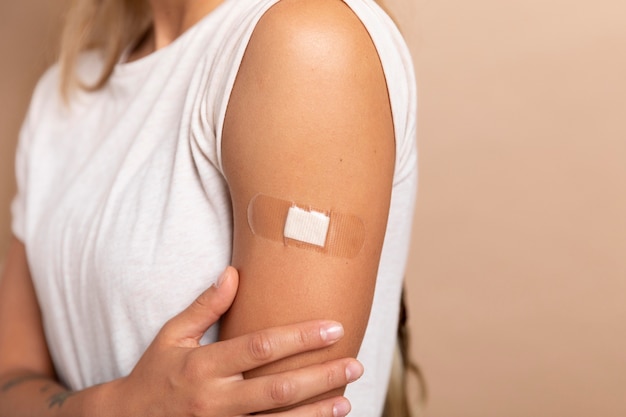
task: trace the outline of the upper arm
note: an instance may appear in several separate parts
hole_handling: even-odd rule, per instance
[[[0,284],[0,375],[11,371],[28,371],[49,376],[54,376],[53,366],[49,356],[41,319],[41,315],[31,278],[24,246],[18,239],[13,238]]]
[[[233,263],[241,277],[237,298],[222,324],[221,337],[228,338],[262,328],[311,319],[330,319],[339,321],[345,326],[345,337],[327,350],[302,354],[254,372],[266,373],[345,356],[356,356],[366,327],[373,295],[389,208],[395,157],[394,130],[384,75],[376,50],[366,30],[346,5],[339,1],[309,0],[283,0],[267,12],[255,29],[240,67],[227,110],[222,143],[222,160],[232,199],[234,222]],[[253,234],[248,224],[247,211],[251,199],[258,194],[265,195],[360,218],[365,230],[363,246],[354,258],[330,256],[316,251],[289,246]]]

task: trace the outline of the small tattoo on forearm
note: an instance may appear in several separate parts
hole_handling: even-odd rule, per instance
[[[47,384],[43,386],[40,390],[41,393],[44,393],[50,390],[53,386],[52,384]]]
[[[69,391],[65,391],[60,393],[59,393],[52,396],[49,400],[49,407],[47,408],[51,408],[55,406],[62,407],[62,406],[67,399],[68,398],[74,394],[73,392]]]
[[[2,386],[2,392],[6,392],[15,387],[23,383],[34,380],[49,379],[49,377],[42,375],[32,374],[27,375],[23,375],[8,381]]]

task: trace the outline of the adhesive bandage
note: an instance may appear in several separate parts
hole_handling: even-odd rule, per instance
[[[348,258],[353,258],[361,251],[365,238],[365,230],[363,222],[356,216],[340,213],[330,210],[320,210],[304,205],[259,194],[252,198],[248,206],[248,224],[253,234],[268,239],[282,243],[286,246],[291,246],[315,251],[332,256]]]

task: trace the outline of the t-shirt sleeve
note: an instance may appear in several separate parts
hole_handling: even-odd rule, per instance
[[[245,52],[253,34],[254,30],[262,17],[270,8],[276,4],[278,0],[264,0],[256,3],[233,27],[233,31],[236,31],[237,36],[229,37],[227,48],[230,52],[220,62],[223,69],[224,77],[216,101],[216,106],[213,116],[216,129],[216,158],[218,168],[223,175],[222,154],[222,146],[223,130],[226,113],[237,75],[243,59]]]

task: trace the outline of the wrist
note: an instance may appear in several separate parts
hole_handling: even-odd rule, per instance
[[[91,387],[73,395],[73,401],[68,401],[68,405],[72,405],[57,413],[55,417],[63,417],[68,414],[74,417],[126,417],[127,415],[123,409],[124,401],[120,401],[120,393],[123,392],[121,387],[123,380],[118,379],[113,381]]]

